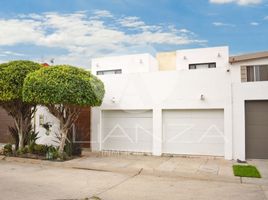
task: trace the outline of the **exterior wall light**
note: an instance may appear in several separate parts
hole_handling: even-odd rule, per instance
[[[200,100],[204,101],[205,100],[205,96],[202,94],[201,93]]]
[[[217,56],[220,58],[221,56],[221,54],[219,52]]]
[[[187,60],[187,57],[185,56],[182,58],[185,60]]]
[[[112,97],[111,101],[112,101],[114,104],[116,100],[115,97]]]

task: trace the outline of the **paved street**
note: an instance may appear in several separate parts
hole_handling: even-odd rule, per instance
[[[191,178],[167,177],[154,175],[154,176],[144,174],[142,171],[138,172],[124,173],[75,169],[49,166],[40,164],[31,164],[14,162],[0,161],[0,199],[11,200],[18,200],[23,199],[27,200],[58,199],[81,199],[95,195],[105,200],[115,200],[126,199],[130,200],[145,199],[159,200],[168,199],[226,199],[261,200],[265,199],[265,190],[268,190],[267,186],[260,184],[242,184],[238,182],[233,182],[205,180]]]

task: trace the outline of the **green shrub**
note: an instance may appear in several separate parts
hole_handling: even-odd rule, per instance
[[[37,139],[41,138],[39,137],[38,136],[38,132],[31,131],[28,135],[27,142],[27,143],[29,146],[33,144],[36,144]]]
[[[21,155],[29,153],[29,150],[27,146],[26,146],[22,148],[17,151],[17,154]]]
[[[12,145],[13,144],[6,144],[5,146],[4,144],[3,154],[6,156],[11,156],[13,154]]]
[[[47,145],[35,144],[33,146],[33,153],[36,154],[40,155],[45,156],[48,150],[48,146]]]
[[[64,150],[68,156],[80,156],[82,152],[81,145],[77,143],[70,141],[72,142],[66,142],[66,144],[64,148]]]
[[[46,157],[46,159],[51,160],[57,160],[55,159],[59,158],[59,153],[57,148],[53,146],[49,146],[47,150]]]

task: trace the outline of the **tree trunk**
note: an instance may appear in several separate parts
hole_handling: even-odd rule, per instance
[[[62,155],[63,155],[65,145],[67,137],[68,131],[69,130],[62,129],[61,132],[61,139],[59,147],[59,154]]]
[[[59,119],[60,123],[60,136],[59,153],[62,157],[63,154],[65,145],[68,138],[68,133],[72,126],[72,125],[77,119],[81,110],[81,108],[80,107],[64,105],[49,105],[48,108],[50,112],[51,113],[57,118]]]
[[[19,100],[15,101],[14,101],[3,103],[2,106],[7,112],[14,120],[15,122],[15,126],[12,130],[14,135],[13,136],[15,140],[19,139],[18,143],[15,144],[20,148],[18,149],[24,148],[27,137],[27,134],[31,131],[32,127],[31,125],[31,121],[36,110],[36,106],[34,105],[25,103]]]
[[[22,115],[20,115],[19,118],[18,122],[17,120],[17,124],[19,139],[19,149],[20,149],[24,148],[25,144],[24,143],[24,134],[25,134],[23,129],[24,123]]]
[[[19,132],[19,149],[20,149],[24,148],[25,144],[24,146],[24,135],[21,131],[20,129]]]

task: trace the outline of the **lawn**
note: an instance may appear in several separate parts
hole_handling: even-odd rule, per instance
[[[233,171],[235,176],[244,177],[250,177],[257,178],[261,178],[261,174],[260,173],[256,167],[251,165],[233,165]]]

